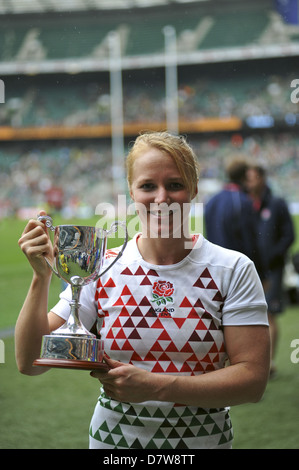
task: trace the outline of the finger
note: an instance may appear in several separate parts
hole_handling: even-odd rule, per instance
[[[38,218],[40,216],[47,215],[47,214],[45,210],[40,210],[38,214]]]
[[[24,254],[30,259],[39,256],[43,256],[47,255],[48,256],[52,254],[51,245],[48,236],[41,227],[37,227],[29,233],[22,235],[18,242],[19,245]]]
[[[110,376],[108,375],[108,371],[102,370],[94,370],[90,372],[90,376],[104,382],[110,379]]]
[[[23,231],[23,235],[30,232],[36,227],[39,225],[41,226],[41,223],[38,221],[34,219],[30,219],[25,227]]]
[[[29,233],[36,228],[39,227],[43,229],[43,231],[47,233],[47,228],[44,223],[35,219],[30,219],[24,229],[23,234]]]
[[[39,226],[43,227],[47,234],[47,228],[44,222],[39,220],[38,219],[39,216],[42,216],[47,215],[46,211],[42,210],[40,210],[37,216],[37,219],[30,219],[24,230],[24,233],[28,233],[27,232],[32,230],[35,226]]]
[[[125,365],[125,364],[119,361],[115,360],[112,359],[105,354],[103,360],[108,366],[112,369]]]
[[[37,216],[37,221],[42,224],[45,228],[45,229],[48,233],[48,229],[47,225],[48,221],[46,220],[39,220],[39,217],[43,216],[47,216],[47,212],[43,210],[40,210]]]
[[[108,386],[104,385],[103,388],[104,391],[106,395],[110,398],[114,398],[115,394],[115,391],[111,388]]]
[[[49,248],[49,241],[48,237],[45,233],[41,227],[37,227],[37,228],[28,233],[22,235],[20,239],[19,240],[19,245],[22,249],[25,248],[33,246],[37,246],[41,247],[42,246],[48,250]]]
[[[33,239],[34,240],[39,237],[43,237],[46,240],[50,239],[49,238],[43,226],[33,226],[31,230],[27,232],[22,235],[24,239],[29,240]]]
[[[43,259],[45,255],[49,254],[48,253],[47,248],[42,246],[34,246],[36,247],[31,247],[25,248],[22,250],[29,260],[36,258],[40,258]]]

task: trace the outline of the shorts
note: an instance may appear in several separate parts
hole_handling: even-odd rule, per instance
[[[280,267],[275,269],[268,272],[267,281],[267,287],[265,291],[265,295],[268,306],[268,310],[270,314],[275,315],[279,314],[283,312],[283,292],[282,288],[283,282],[283,269],[284,268]]]

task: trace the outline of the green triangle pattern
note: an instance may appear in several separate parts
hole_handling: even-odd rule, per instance
[[[189,449],[208,448],[216,448],[231,447],[233,435],[229,414],[226,409],[219,409],[205,410],[200,408],[180,406],[160,406],[153,404],[147,407],[142,404],[129,404],[116,402],[103,395],[100,399],[102,421],[94,428],[92,423],[90,429],[90,436],[101,448],[146,449]]]

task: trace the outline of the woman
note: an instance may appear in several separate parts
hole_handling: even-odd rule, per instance
[[[242,254],[224,249],[210,243],[200,234],[195,236],[188,233],[186,211],[197,192],[198,175],[195,155],[185,139],[165,133],[149,133],[137,137],[127,159],[128,184],[140,218],[142,231],[130,241],[121,259],[96,283],[84,287],[80,298],[82,322],[90,329],[96,320],[99,334],[104,340],[108,371],[95,371],[90,374],[101,381],[102,389],[90,426],[90,448],[136,448],[163,449],[232,448],[232,430],[228,406],[257,401],[262,397],[267,381],[269,369],[269,339],[266,306],[262,287],[252,262]],[[41,255],[52,256],[52,249],[44,224],[30,220],[19,242],[34,269],[33,280],[16,326],[16,356],[19,369],[26,374],[42,373],[41,368],[33,368],[31,364],[39,354],[41,336],[61,326],[69,312],[70,288],[61,294],[60,301],[47,316],[46,310],[50,273]]]

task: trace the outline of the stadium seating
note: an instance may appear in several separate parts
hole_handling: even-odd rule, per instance
[[[277,191],[283,193],[290,203],[298,203],[299,197],[297,180],[299,176],[297,127],[299,123],[298,103],[291,102],[291,80],[297,77],[297,57],[279,58],[279,51],[273,59],[242,60],[240,53],[259,45],[263,48],[276,42],[296,47],[299,41],[298,28],[285,24],[280,16],[274,12],[270,0],[249,2],[229,2],[223,7],[217,1],[217,8],[210,2],[176,3],[171,6],[165,4],[158,8],[140,8],[116,10],[116,2],[109,8],[98,9],[96,1],[94,11],[80,10],[80,1],[73,12],[62,13],[61,2],[57,1],[55,10],[44,12],[45,3],[36,1],[31,4],[31,11],[41,10],[41,14],[10,14],[5,17],[0,32],[0,70],[6,70],[5,103],[0,105],[0,129],[3,140],[0,153],[0,216],[13,213],[22,208],[47,204],[49,188],[56,186],[63,190],[64,197],[63,204],[68,214],[83,207],[94,208],[103,194],[107,200],[114,200],[111,190],[110,93],[108,62],[108,36],[113,29],[120,32],[122,55],[127,64],[123,73],[123,95],[124,121],[130,130],[125,134],[126,144],[141,130],[153,128],[165,129],[165,110],[164,43],[163,28],[167,25],[175,26],[179,61],[178,74],[179,118],[198,155],[203,183],[200,188],[200,200],[205,200],[224,179],[224,163],[226,158],[236,152],[242,151],[252,159],[267,166],[271,181]],[[241,125],[224,134],[210,128],[207,134],[200,132],[193,122],[217,119],[236,118]],[[261,117],[275,124],[267,129],[255,128],[253,120]],[[13,0],[6,5],[11,12],[23,10],[20,1]],[[91,139],[79,137],[78,129],[94,129]],[[15,141],[9,132],[27,129],[31,132],[19,135]],[[71,62],[74,68],[68,73],[62,72],[63,64]],[[237,60],[229,60],[226,55],[227,51],[240,54]],[[44,64],[53,66],[52,73],[42,73]],[[88,60],[90,65],[83,74],[79,65]],[[50,136],[42,138],[39,130],[53,130]],[[195,53],[204,53],[200,60],[188,61]],[[62,135],[60,131],[65,128],[76,131]],[[145,67],[141,61],[150,58]],[[150,63],[159,57],[161,62]],[[22,73],[29,64],[33,67]]]
[[[96,51],[102,46],[102,53],[107,56],[107,50],[104,46],[110,31],[126,28],[127,39],[123,48],[123,56],[132,56],[162,53],[164,49],[164,42],[163,29],[167,24],[175,27],[177,34],[179,51],[190,46],[186,41],[186,34],[196,36],[198,28],[203,27],[202,22],[208,19],[211,23],[203,36],[192,42],[193,50],[205,50],[239,46],[257,43],[264,32],[270,20],[268,11],[263,9],[256,3],[254,8],[247,9],[235,7],[234,11],[225,7],[219,12],[206,12],[199,3],[185,8],[165,8],[148,11],[145,18],[143,10],[123,11],[121,18],[113,12],[103,12],[98,11],[91,14],[82,12],[80,16],[58,15],[49,15],[39,16],[36,24],[27,16],[9,17],[1,27],[0,40],[0,58],[10,61],[19,60],[61,59],[90,57],[96,55]]]

